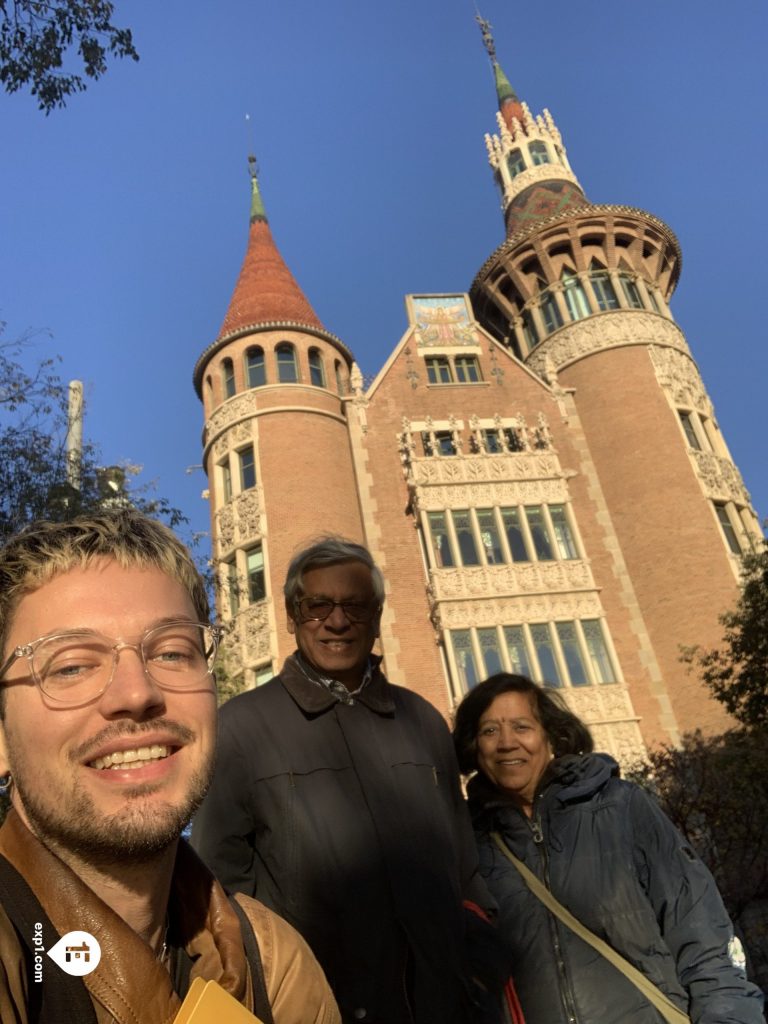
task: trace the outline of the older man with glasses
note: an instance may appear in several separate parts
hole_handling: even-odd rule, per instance
[[[0,833],[0,1021],[18,1024],[167,1024],[175,1018],[190,986],[215,981],[224,991],[214,997],[230,1005],[222,1020],[260,1019],[278,1024],[339,1024],[335,1003],[314,957],[298,933],[264,906],[242,896],[232,901],[179,835],[204,795],[210,778],[216,740],[216,701],[213,668],[220,631],[209,623],[205,587],[186,549],[167,528],[127,508],[61,523],[36,523],[0,549],[0,785],[12,804]],[[63,939],[66,956],[52,959],[43,954],[60,946]],[[69,974],[75,960],[92,971]]]
[[[289,566],[284,591],[289,631],[296,636],[297,649],[273,680],[228,702],[220,711],[220,749],[212,788],[194,822],[193,845],[227,886],[258,898],[293,924],[304,935],[324,970],[348,1024],[464,1024],[479,1018],[478,995],[482,990],[470,963],[468,932],[487,927],[461,907],[463,898],[487,906],[489,898],[476,873],[475,847],[460,790],[457,768],[446,724],[436,710],[417,694],[387,682],[372,651],[378,633],[384,595],[383,577],[364,546],[329,536],[298,553]]]

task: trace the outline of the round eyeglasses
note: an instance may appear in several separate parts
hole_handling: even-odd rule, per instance
[[[315,597],[305,597],[295,601],[295,607],[300,621],[323,621],[329,617],[336,607],[340,607],[349,622],[354,624],[371,622],[380,610],[380,606],[375,602],[335,602],[327,598]]]
[[[200,686],[212,673],[217,650],[223,631],[221,627],[181,620],[163,624],[145,632],[137,644],[111,638],[91,630],[80,629],[49,635],[16,647],[0,670],[0,680],[16,659],[27,658],[33,679],[45,695],[60,706],[74,706],[87,703],[101,695],[112,682],[119,654],[126,649],[134,650],[141,659],[145,675],[162,688],[169,690],[187,690]]]

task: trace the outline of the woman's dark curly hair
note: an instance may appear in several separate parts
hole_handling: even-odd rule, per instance
[[[453,737],[460,769],[465,775],[477,770],[477,736],[480,719],[496,697],[508,692],[529,694],[534,715],[543,727],[556,757],[571,754],[590,753],[594,748],[592,737],[586,725],[570,711],[562,697],[555,691],[538,685],[525,676],[503,673],[498,673],[475,686],[464,698],[456,710]]]

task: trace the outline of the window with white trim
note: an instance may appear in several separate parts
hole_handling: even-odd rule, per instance
[[[733,554],[741,556],[744,552],[734,520],[739,515],[731,502],[713,502],[714,507],[724,538],[729,549]],[[733,511],[734,519],[730,516]]]
[[[248,597],[250,603],[255,603],[264,600],[266,596],[264,561],[262,546],[259,544],[246,551],[246,573]]]
[[[256,487],[256,477],[255,458],[253,445],[250,445],[238,452],[238,458],[240,478],[240,486],[241,492]]]

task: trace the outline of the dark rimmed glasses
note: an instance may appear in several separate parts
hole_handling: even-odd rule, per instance
[[[349,622],[353,624],[362,623],[370,623],[381,610],[381,606],[376,602],[360,602],[348,601],[336,602],[326,598],[318,597],[304,597],[294,602],[299,621],[323,621],[331,615],[336,607],[340,607]]]
[[[195,689],[212,675],[217,650],[223,631],[219,626],[180,620],[164,623],[146,631],[136,644],[112,638],[92,630],[77,629],[44,636],[27,644],[17,646],[0,669],[0,681],[16,659],[26,658],[34,681],[46,696],[62,707],[85,704],[101,695],[112,682],[119,654],[128,648],[139,655],[146,676],[163,689],[178,691]]]

